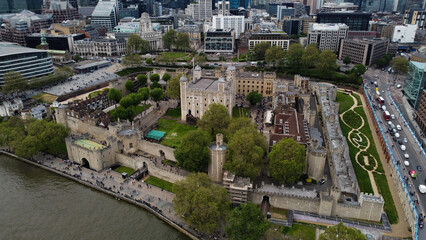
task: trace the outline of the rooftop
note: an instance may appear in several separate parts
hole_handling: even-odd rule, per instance
[[[4,42],[0,42],[0,57],[3,56],[13,55],[17,54],[30,53],[47,52],[46,50],[42,50],[24,47],[19,45],[15,43]]]
[[[92,17],[101,17],[110,16],[111,11],[113,11],[115,7],[116,4],[115,1],[108,2],[104,1],[100,2],[99,2],[95,8],[92,14]]]
[[[100,144],[92,141],[83,139],[79,139],[79,140],[74,141],[74,143],[80,146],[85,148],[94,150],[95,149],[103,149],[107,147],[105,146]]]
[[[346,24],[340,23],[314,23],[309,26],[310,30],[329,31],[337,31],[341,29],[342,28],[349,28]]]
[[[421,69],[425,69],[426,67],[426,63],[413,61],[410,61],[416,68]],[[425,71],[426,73],[426,70]]]

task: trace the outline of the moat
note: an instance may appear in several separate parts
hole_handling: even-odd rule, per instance
[[[142,209],[124,201],[119,201],[112,197],[55,174],[20,161],[0,154],[0,200],[0,208],[3,212],[0,216],[0,239],[167,239],[188,239],[188,238],[153,215]]]

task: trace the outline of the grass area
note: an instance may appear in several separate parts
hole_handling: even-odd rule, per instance
[[[58,97],[50,94],[45,93],[41,93],[37,95],[32,98],[39,100],[37,101],[41,103],[46,103],[50,104],[54,102]]]
[[[288,218],[288,210],[286,209],[276,208],[272,207],[270,211],[271,213],[271,217],[277,219],[287,220]]]
[[[161,55],[164,57],[169,58],[176,59],[176,60],[184,57],[188,55],[188,53],[180,52],[163,52]]]
[[[248,117],[250,113],[249,108],[238,107],[234,107],[232,113],[232,117],[234,118],[238,118],[242,116],[246,116]]]
[[[147,183],[153,185],[170,192],[173,192],[173,184],[169,182],[159,178],[152,176],[149,177],[149,178],[144,181]]]
[[[173,167],[178,167],[178,163],[177,162],[166,159],[162,161],[162,163]]]
[[[316,235],[315,231],[316,229],[315,227],[299,224],[293,224],[292,227],[283,227],[283,228],[282,232],[286,235],[296,239],[310,240],[314,240]]]
[[[350,95],[339,92],[337,92],[336,98],[336,102],[339,102],[339,106],[338,113],[340,114],[344,112],[350,108],[352,105],[353,107],[354,102],[351,96]]]
[[[343,115],[343,119],[344,119],[346,123],[355,129],[359,128],[361,126],[362,122],[361,117],[357,115],[354,111],[348,111]]]
[[[110,89],[107,88],[106,89],[100,90],[93,92],[88,95],[88,98],[92,98],[95,97],[104,92],[106,92]]]
[[[179,107],[177,108],[170,108],[166,111],[165,116],[169,116],[175,118],[180,118],[181,116],[181,108]]]
[[[126,174],[130,175],[135,172],[135,170],[129,167],[121,166],[113,170],[120,173],[128,173]]]
[[[185,124],[181,124],[177,123],[177,120],[160,119],[158,123],[159,123],[159,126],[157,130],[163,131],[167,132],[161,143],[167,146],[175,148],[179,146],[182,136],[183,138],[189,131],[194,130],[197,128],[194,126],[190,126]]]
[[[357,94],[353,94],[353,95],[357,100],[357,106],[362,106],[362,104],[361,97]]]
[[[126,68],[122,70],[115,73],[116,74],[120,76],[125,76],[133,73],[142,72],[146,72],[154,70],[152,69],[154,68],[146,67],[136,67],[132,68]]]

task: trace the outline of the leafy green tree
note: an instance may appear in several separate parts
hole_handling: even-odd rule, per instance
[[[225,164],[225,169],[236,173],[236,175],[244,177],[248,177],[253,180],[260,175],[264,160],[264,156],[267,149],[267,144],[265,139],[262,134],[258,132],[256,128],[250,127],[246,127],[237,131],[234,135],[230,140],[228,146],[227,156],[227,160]]]
[[[153,62],[151,58],[147,58],[145,61],[146,64],[152,64]]]
[[[150,91],[148,87],[142,87],[144,88],[140,88],[138,91],[138,93],[141,97],[142,101],[144,101],[148,100],[148,99],[150,95]]]
[[[168,32],[164,34],[162,38],[164,47],[170,50],[172,50],[173,47],[176,43],[177,34],[175,30],[169,30]]]
[[[122,98],[119,103],[120,103],[120,106],[124,107],[122,108],[127,108],[133,105],[133,100],[129,97],[125,96],[127,97]]]
[[[362,64],[357,64],[351,69],[351,73],[352,72],[358,76],[358,77],[363,75],[366,71],[366,66]]]
[[[345,56],[344,60],[343,58],[343,62],[346,66],[347,65],[351,63],[351,58],[349,56]]]
[[[265,58],[266,51],[271,47],[270,43],[265,42],[261,42],[261,43],[255,45],[253,51],[252,55],[253,53],[254,60],[264,60]]]
[[[166,73],[163,74],[162,79],[163,80],[167,82],[168,81],[171,79],[171,75],[170,74],[166,72]]]
[[[229,142],[237,131],[243,128],[247,127],[256,128],[256,124],[248,117],[243,117],[239,118],[233,118],[231,121],[231,122],[225,132],[225,136],[228,142]]]
[[[152,89],[152,90],[156,88],[161,88],[161,86],[158,81],[153,81],[150,85],[150,89]]]
[[[279,46],[272,46],[266,50],[265,55],[265,59],[269,64],[273,64],[274,67],[279,60],[285,57],[285,52],[283,48]]]
[[[287,54],[287,60],[289,68],[293,70],[299,69],[301,65],[303,53],[304,53],[304,50],[301,44],[297,43],[292,43],[294,44],[290,44]]]
[[[178,32],[177,35],[175,44],[177,49],[186,51],[187,50],[190,48],[190,43],[189,34],[187,33]]]
[[[113,88],[109,89],[109,90],[107,94],[108,99],[109,99],[116,102],[117,103],[119,103],[122,97],[122,92],[120,90]]]
[[[313,44],[307,45],[303,52],[302,56],[301,61],[302,64],[305,69],[314,68],[316,65],[317,64],[320,53],[319,49]],[[296,51],[297,52],[300,50]]]
[[[304,172],[305,166],[305,147],[297,142],[291,138],[283,138],[277,143],[273,146],[271,151],[268,155],[269,163],[269,170],[273,178],[281,183],[293,183],[297,181]]]
[[[156,88],[152,90],[150,94],[151,94],[152,99],[157,102],[163,98],[164,96],[163,90],[160,88]]]
[[[174,150],[174,155],[180,166],[185,169],[192,172],[201,172],[206,171],[210,158],[208,146],[211,143],[209,134],[204,131],[200,130],[194,130],[187,133],[183,138],[179,146]]]
[[[367,240],[367,238],[361,231],[357,229],[344,226],[342,222],[334,226],[330,227],[328,227],[325,231],[325,232],[320,235],[319,240],[339,240],[343,239],[348,240]]]
[[[331,50],[329,49],[325,49],[319,56],[319,60],[316,66],[317,69],[321,76],[325,77],[329,77],[330,76],[332,72],[336,70],[338,66],[337,67],[336,61],[337,61],[335,53]]]
[[[141,62],[141,58],[139,54],[128,54],[130,55],[126,55],[123,59],[122,64],[125,66],[132,66],[139,65]]]
[[[206,62],[207,60],[207,58],[204,54],[200,53],[200,54],[194,57],[194,61],[199,64],[202,64]]]
[[[242,204],[239,208],[235,208],[231,213],[227,219],[226,233],[229,239],[234,240],[257,240],[261,239],[264,235],[265,231],[269,228],[270,223],[266,219],[257,205],[253,203],[249,202],[245,204]]]
[[[386,67],[388,64],[388,60],[387,62],[386,58],[382,57],[383,58],[379,58],[376,62],[376,65],[380,68]]]
[[[10,71],[3,75],[4,84],[1,90],[5,93],[15,92],[22,91],[28,89],[28,81],[22,76],[20,72],[12,71]]]
[[[213,138],[217,133],[224,133],[228,126],[231,120],[228,111],[228,109],[224,106],[218,103],[214,103],[209,105],[209,109],[205,112],[201,119],[197,122],[198,127],[210,134]]]
[[[408,64],[409,66],[408,60],[402,57],[398,57],[394,59],[393,62],[392,68],[393,68],[395,72],[400,73],[404,73],[405,75],[408,71]]]
[[[73,60],[76,62],[78,62],[84,59],[79,55],[77,54],[73,56]]]
[[[145,53],[149,51],[150,51],[150,45],[148,41],[142,39],[138,34],[134,33],[129,35],[129,38],[127,42],[126,48],[127,54],[134,54]]]
[[[150,80],[153,81],[157,81],[157,83],[160,79],[160,75],[156,73],[150,75]]]
[[[125,87],[128,92],[132,92],[134,87],[134,84],[132,80],[127,80],[125,83]]]
[[[191,173],[184,179],[173,184],[173,192],[177,195],[173,200],[174,208],[177,214],[183,217],[186,223],[195,228],[201,232],[211,233],[215,230],[218,229],[229,211],[230,203],[226,189],[216,184],[213,184],[205,173]]]
[[[142,74],[138,74],[140,75],[137,75],[137,79],[139,83],[143,86],[145,86],[147,83],[147,76]]]
[[[252,106],[253,104],[253,106],[262,101],[262,94],[261,94],[256,91],[254,91],[250,92],[246,97],[246,101],[247,100],[249,101]]]
[[[170,79],[167,84],[168,84],[167,93],[168,97],[172,98],[173,99],[180,99],[180,79],[181,75],[180,74]]]

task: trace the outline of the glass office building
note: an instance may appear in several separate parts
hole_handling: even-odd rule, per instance
[[[416,109],[418,108],[422,91],[425,87],[426,77],[425,71],[426,63],[411,61],[410,61],[407,75],[404,86],[404,93],[406,96],[410,104]]]
[[[369,22],[372,15],[373,14],[365,12],[347,11],[343,11],[341,12],[321,12],[317,14],[317,18],[316,22],[319,23],[343,23],[349,26],[349,30],[352,31],[368,31],[369,29]]]

